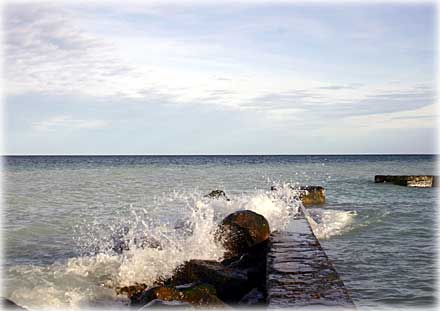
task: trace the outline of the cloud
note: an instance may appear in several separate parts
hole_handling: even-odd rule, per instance
[[[15,5],[5,8],[5,53],[6,89],[8,93],[39,92],[65,93],[98,91],[96,95],[100,95],[98,86],[112,87],[117,90],[114,79],[130,73],[134,69],[120,61],[114,52],[114,46],[109,42],[105,42],[79,28],[76,15],[68,9],[50,6]]]
[[[431,104],[435,99],[430,84],[398,85],[390,86],[382,80],[374,84],[306,78],[291,71],[283,72],[283,61],[296,62],[290,51],[287,55],[279,55],[273,43],[279,44],[286,41],[272,38],[272,30],[283,29],[293,35],[302,28],[319,44],[327,42],[337,30],[330,20],[306,17],[296,13],[291,16],[278,10],[262,15],[256,11],[252,14],[240,14],[240,23],[233,22],[224,8],[218,15],[211,13],[197,19],[198,9],[172,11],[171,17],[168,9],[148,8],[137,16],[137,9],[119,13],[112,9],[105,17],[84,7],[80,9],[67,6],[36,6],[26,5],[9,5],[5,11],[5,48],[6,92],[10,94],[36,93],[85,95],[100,98],[114,97],[132,102],[148,104],[209,105],[217,108],[264,113],[274,117],[278,122],[301,118],[311,120],[380,114],[411,110]],[[253,51],[253,57],[264,63],[274,58],[284,60],[269,70],[260,69],[259,64],[250,66],[239,58],[234,58],[234,54],[243,50]],[[114,34],[92,28],[103,22],[118,26],[110,29],[120,33]],[[184,28],[175,23],[164,28],[163,24],[172,23],[175,16]],[[160,21],[146,25],[138,21],[145,19]],[[266,43],[268,52],[262,52]],[[204,23],[207,29],[200,29]],[[325,27],[329,23],[334,27]]]
[[[399,85],[392,88],[385,86],[380,86],[375,88],[369,87],[321,87],[306,89],[293,90],[286,92],[264,94],[245,104],[248,108],[261,111],[275,111],[279,110],[283,111],[287,108],[297,108],[293,112],[300,113],[309,120],[313,119],[340,118],[355,116],[365,116],[406,111],[410,111],[427,106],[432,105],[435,101],[435,97],[434,90],[428,85],[420,85],[416,86],[406,85]],[[286,120],[289,120],[288,115],[286,112]]]
[[[43,131],[54,131],[67,129],[68,130],[87,130],[100,129],[105,128],[109,126],[109,122],[104,120],[90,120],[74,119],[70,116],[66,115],[62,115],[58,116],[55,116],[43,121],[33,123],[32,127],[36,130]]]

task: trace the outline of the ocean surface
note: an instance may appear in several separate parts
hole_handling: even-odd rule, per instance
[[[289,203],[269,191],[272,185],[323,185],[327,191],[327,202],[324,206],[311,208],[310,213],[317,223],[313,229],[335,266],[358,307],[365,310],[420,308],[433,308],[436,303],[436,250],[437,188],[410,188],[373,182],[375,174],[436,174],[436,160],[434,156],[375,155],[361,156],[321,156],[9,156],[3,158],[3,267],[3,295],[30,309],[47,307],[62,308],[96,307],[103,308],[119,308],[128,302],[125,298],[115,294],[114,288],[139,282],[152,283],[159,277],[169,276],[177,265],[191,258],[219,259],[224,251],[214,242],[212,231],[222,218],[235,210],[250,209],[262,214],[269,220],[272,229],[285,229],[297,203]],[[223,189],[232,201],[213,200],[203,197],[213,189]],[[119,253],[121,242],[129,246],[129,250]],[[144,247],[160,243],[161,248]]]

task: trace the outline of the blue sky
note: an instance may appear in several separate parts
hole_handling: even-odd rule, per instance
[[[120,3],[108,2],[90,4],[67,2],[58,5],[28,4],[10,4],[4,7],[4,80],[5,154],[323,154],[346,153],[435,153],[437,108],[435,104],[436,86],[436,8],[432,3],[344,4],[339,2],[306,4],[271,1],[215,4],[156,2],[150,4],[135,2]]]

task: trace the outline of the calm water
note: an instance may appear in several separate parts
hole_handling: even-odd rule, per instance
[[[327,190],[327,204],[322,208],[312,208],[311,213],[320,225],[315,230],[358,306],[365,309],[415,307],[430,307],[435,303],[436,248],[435,231],[437,189],[419,189],[373,183],[374,174],[435,174],[435,158],[430,156],[118,156],[36,157],[5,157],[3,171],[5,204],[3,230],[4,243],[3,274],[5,288],[4,295],[29,308],[94,306],[107,307],[123,305],[127,301],[114,295],[113,287],[140,281],[151,282],[157,277],[169,274],[176,265],[189,258],[218,259],[223,251],[211,241],[211,231],[222,217],[236,209],[249,208],[261,213],[268,218],[273,228],[283,229],[289,221],[290,207],[267,191],[273,183],[293,183],[324,186]],[[163,250],[138,248],[133,244],[128,253],[118,254],[111,249],[121,236],[127,236],[131,244],[141,235],[164,244]],[[212,202],[202,197],[212,189],[224,189],[231,198],[231,202]]]

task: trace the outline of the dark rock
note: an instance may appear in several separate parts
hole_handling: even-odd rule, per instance
[[[269,241],[264,242],[260,243],[250,249],[249,252],[243,255],[239,258],[235,257],[230,259],[225,259],[222,263],[226,265],[230,268],[240,269],[241,271],[245,272],[248,278],[248,288],[258,288],[259,291],[263,293],[265,298],[266,292],[266,287],[267,255],[269,247]]]
[[[263,216],[254,212],[247,210],[241,210],[243,211],[238,211],[227,216],[221,223],[215,234],[218,241],[224,246],[227,251],[225,255],[226,258],[240,255],[248,252],[250,248],[269,239],[270,234],[270,230],[268,222]]]
[[[173,286],[179,284],[197,282],[207,283],[212,285],[216,288],[217,296],[223,301],[228,302],[236,302],[251,289],[249,280],[246,272],[236,268],[227,267],[216,261],[208,260],[190,260],[179,268],[171,279],[166,281],[165,284]]]
[[[261,305],[265,304],[265,297],[264,293],[257,288],[254,288],[239,301],[239,305],[244,305],[248,306],[255,305]]]
[[[28,310],[18,305],[12,301],[6,298],[2,297],[1,298],[1,303],[2,309],[13,310]]]
[[[397,185],[405,186],[410,187],[419,187],[423,188],[436,187],[437,185],[437,177],[430,175],[375,175],[375,180],[374,178],[375,183],[391,183]]]
[[[142,293],[136,300],[132,298],[131,301],[131,305],[134,306],[145,305],[157,299],[165,301],[175,301],[186,302],[195,305],[225,306],[225,305],[216,295],[216,290],[211,284],[196,283],[192,284],[188,284],[185,286],[176,287],[168,286],[160,286],[149,289]]]
[[[226,201],[230,201],[230,199],[228,198],[223,190],[213,190],[208,194],[204,196],[207,197],[217,199],[225,199]]]

